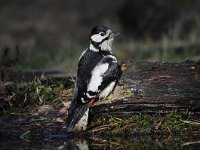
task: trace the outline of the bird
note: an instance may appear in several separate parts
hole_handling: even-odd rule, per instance
[[[119,64],[112,50],[112,46],[114,38],[120,33],[114,32],[108,27],[104,25],[98,25],[92,28],[89,41],[90,41],[89,47],[83,51],[79,59],[78,66],[76,83],[74,93],[74,97],[68,110],[68,117],[64,126],[63,129],[68,132],[78,132],[86,130],[87,128],[89,114],[89,110],[96,101],[101,100],[105,100],[114,90],[122,74],[121,66]]]

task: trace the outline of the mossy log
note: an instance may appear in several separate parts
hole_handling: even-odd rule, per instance
[[[101,102],[97,102],[95,106],[92,107],[91,111],[91,115],[106,114],[112,115],[113,114],[122,114],[145,113],[167,113],[172,111],[176,111],[182,113],[190,113],[198,117],[200,113],[200,62],[187,61],[180,63],[169,63],[147,62],[135,62],[130,60],[125,62],[128,63],[128,69],[124,72],[119,84],[116,89],[114,93],[109,97],[110,100],[103,101]]]

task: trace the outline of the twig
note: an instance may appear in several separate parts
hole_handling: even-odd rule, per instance
[[[96,128],[90,130],[93,132],[95,132],[99,131],[104,130],[104,129],[109,127],[109,125],[102,125],[104,126],[100,126]]]
[[[192,142],[187,142],[181,145],[183,148],[183,146],[187,146],[196,144],[200,144],[200,141],[194,141]]]
[[[158,124],[155,128],[157,130],[158,130],[162,123],[164,119],[163,116]]]
[[[168,132],[169,130],[170,135],[172,135],[172,133],[169,127],[170,126],[167,126]]]
[[[192,121],[182,120],[182,122],[193,125],[200,125],[200,123],[198,122]]]
[[[123,127],[122,128],[113,130],[112,133],[119,133],[119,132],[124,130],[128,128],[129,127],[133,126],[135,123],[131,123],[131,124],[126,125]]]

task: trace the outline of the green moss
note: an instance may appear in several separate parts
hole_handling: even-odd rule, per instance
[[[169,134],[184,133],[192,131],[198,131],[200,128],[199,120],[195,121],[191,120],[185,120],[184,117],[179,114],[175,112],[172,112],[164,115],[156,114],[152,115],[146,114],[135,114],[128,117],[109,117],[108,122],[109,123],[104,126],[108,126],[107,130],[113,134],[117,133],[130,132],[134,131],[135,133],[144,134],[156,133]]]
[[[166,126],[170,126],[172,129],[177,130],[183,130],[186,125],[182,122],[181,117],[181,116],[176,114],[176,113],[173,112],[169,114],[165,117],[165,123],[163,125],[164,129]]]
[[[130,122],[135,123],[141,126],[142,127],[146,127],[153,123],[152,117],[148,115],[144,115],[140,114],[139,115],[135,115],[131,116],[128,120],[130,120]]]

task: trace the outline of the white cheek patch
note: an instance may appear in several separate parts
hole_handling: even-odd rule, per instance
[[[101,42],[105,37],[106,36],[102,36],[98,34],[93,35],[91,37],[92,41],[97,42]]]
[[[92,72],[92,76],[89,84],[88,87],[87,91],[98,92],[99,92],[98,89],[98,88],[101,84],[103,80],[102,74],[103,74],[107,71],[109,64],[107,63],[103,64],[101,64],[95,67],[93,71]]]

